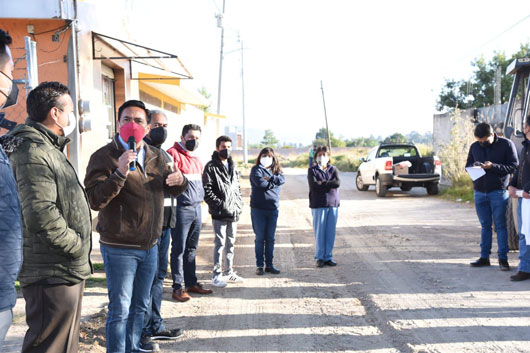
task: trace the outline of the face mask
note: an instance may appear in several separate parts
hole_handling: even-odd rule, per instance
[[[228,159],[230,157],[231,151],[228,149],[224,149],[219,151],[219,154],[222,159]]]
[[[198,147],[199,143],[198,140],[192,139],[191,140],[187,140],[185,143],[185,146],[188,151],[195,151]]]
[[[329,160],[330,159],[326,156],[321,156],[317,158],[317,163],[321,166],[326,166],[328,164]]]
[[[273,162],[273,158],[271,157],[261,157],[260,160],[260,164],[265,168],[267,168],[271,166]]]
[[[18,95],[18,86],[4,73],[0,71],[0,73],[1,73],[9,79],[11,80],[12,84],[9,94],[7,95],[3,92],[0,89],[0,93],[2,93],[6,98],[6,100],[2,107],[0,107],[0,109],[7,108],[7,107],[15,105],[17,103]]]
[[[64,136],[67,136],[71,134],[75,129],[77,120],[75,115],[72,111],[68,116],[69,120],[68,125],[64,127],[57,122],[56,123],[63,131]]]
[[[161,146],[165,141],[167,137],[167,129],[161,126],[151,129],[149,135],[150,140],[150,144],[154,146]]]
[[[125,124],[120,127],[120,135],[124,142],[128,142],[129,138],[132,136],[134,136],[137,143],[143,139],[145,135],[145,128],[142,126],[133,122],[130,122]]]

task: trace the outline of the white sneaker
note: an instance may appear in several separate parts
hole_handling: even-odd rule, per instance
[[[212,280],[212,286],[220,288],[226,287],[227,283],[221,280],[219,275],[215,276],[214,276]]]
[[[225,276],[225,278],[228,282],[239,283],[244,282],[244,278],[240,276],[234,271],[235,272],[231,272]]]

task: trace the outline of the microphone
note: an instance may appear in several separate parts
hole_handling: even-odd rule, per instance
[[[136,145],[136,140],[134,136],[130,136],[128,140],[128,144],[129,150],[134,150],[132,151],[137,152]],[[135,163],[136,165],[136,161],[131,161],[129,165],[129,170],[131,171],[135,171],[136,168]]]

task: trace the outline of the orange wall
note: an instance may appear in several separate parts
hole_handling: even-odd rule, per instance
[[[70,28],[60,34],[58,42],[52,42],[52,35],[57,31],[55,30],[66,25],[67,21],[54,19],[46,20],[14,19],[1,19],[0,24],[0,28],[8,32],[14,41],[10,47],[15,65],[15,69],[13,75],[15,79],[24,79],[26,74],[25,45],[24,36],[30,36],[37,43],[38,83],[46,81],[58,81],[64,84],[68,85],[68,72],[66,58],[68,45],[71,35]],[[6,114],[6,118],[20,123],[24,122],[27,116],[25,103],[26,97],[26,91],[23,85],[19,85],[18,105],[3,110]],[[27,31],[27,24],[33,25],[35,35],[31,36]],[[0,134],[7,132],[2,129]]]

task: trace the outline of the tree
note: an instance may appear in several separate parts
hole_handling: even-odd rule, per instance
[[[399,133],[394,133],[394,134],[387,137],[383,142],[386,143],[399,143],[408,142],[406,137],[403,134]]]
[[[279,143],[278,139],[274,136],[274,132],[272,130],[268,129],[267,129],[261,142],[261,145],[265,147],[276,147]]]
[[[328,139],[327,130],[326,128],[322,128],[316,133],[315,138],[313,142],[314,145],[321,146],[327,146],[328,144]],[[346,146],[346,143],[342,140],[340,138],[336,138],[333,133],[333,132],[330,131],[331,148],[332,147],[342,147]]]
[[[204,86],[199,89],[198,90],[199,93],[208,100],[210,99],[211,95]],[[202,107],[203,111],[208,112],[209,112],[210,108],[210,106],[204,106],[206,107]]]
[[[446,109],[463,108],[478,108],[494,104],[494,91],[496,70],[500,67],[501,71],[501,103],[508,102],[513,76],[506,76],[506,68],[512,61],[518,58],[526,57],[530,55],[530,43],[520,45],[520,50],[509,58],[502,52],[495,52],[492,58],[489,62],[483,57],[474,60],[471,64],[475,69],[472,76],[469,80],[460,80],[448,79],[442,88],[437,103],[437,109],[441,111]]]

